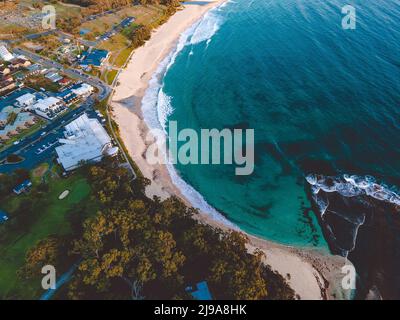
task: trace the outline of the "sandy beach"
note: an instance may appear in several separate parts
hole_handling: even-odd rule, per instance
[[[145,176],[151,180],[151,185],[145,190],[148,197],[156,195],[164,199],[172,195],[176,195],[182,198],[187,204],[191,205],[173,183],[165,166],[161,165],[149,165],[144,156],[146,149],[151,141],[145,141],[148,130],[141,111],[141,101],[148,86],[149,81],[160,63],[176,45],[181,34],[203,16],[207,11],[224,2],[224,0],[216,0],[214,1],[193,1],[184,5],[183,9],[179,11],[166,23],[153,32],[151,39],[143,46],[135,50],[127,66],[119,75],[111,101],[113,117],[118,124],[121,137],[130,155]],[[249,251],[259,248],[265,252],[266,262],[283,276],[301,299],[342,299],[348,297],[349,292],[343,292],[340,287],[342,276],[341,271],[342,265],[351,263],[338,256],[333,256],[325,252],[308,249],[300,249],[281,245],[249,235],[250,240]],[[203,222],[224,229],[229,228],[220,222],[215,220],[205,212],[201,212],[197,218]]]

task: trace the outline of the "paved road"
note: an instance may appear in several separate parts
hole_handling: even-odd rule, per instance
[[[74,120],[84,113],[88,113],[92,117],[98,117],[92,108],[96,97],[99,101],[105,99],[111,92],[111,88],[101,81],[71,69],[66,69],[58,63],[44,58],[38,55],[22,49],[14,49],[15,53],[24,55],[33,61],[38,62],[47,67],[60,69],[66,74],[72,77],[78,78],[94,86],[99,90],[95,97],[90,97],[86,100],[76,109],[65,114],[50,122],[39,131],[25,138],[18,144],[12,146],[0,153],[0,161],[4,160],[9,154],[17,154],[27,159],[19,164],[14,164],[0,165],[0,173],[8,173],[18,168],[24,168],[29,169],[49,158],[56,145],[55,141],[62,137],[63,133],[63,127],[70,122]],[[37,153],[39,148],[46,150],[38,155]]]
[[[29,51],[19,48],[14,49],[14,53],[18,55],[23,55],[35,62],[37,62],[49,68],[54,68],[60,71],[73,78],[77,78],[94,86],[99,90],[98,94],[98,99],[101,100],[105,99],[111,92],[111,88],[105,83],[99,79],[90,76],[80,71],[72,69],[66,68],[61,64]]]

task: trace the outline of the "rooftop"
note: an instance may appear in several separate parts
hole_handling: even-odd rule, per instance
[[[12,61],[10,60],[14,59],[14,57],[3,44],[2,46],[1,44],[0,49],[0,59],[6,61]]]
[[[102,126],[97,119],[91,119],[85,114],[65,126],[65,138],[58,141],[63,145],[56,148],[60,163],[62,164],[65,170],[71,170],[78,166],[81,161],[100,160],[111,143],[111,139],[104,128]]]
[[[95,66],[101,66],[102,62],[108,57],[109,53],[108,51],[104,50],[95,49],[90,52],[86,52],[83,54],[84,58],[81,63],[82,66],[92,65]]]

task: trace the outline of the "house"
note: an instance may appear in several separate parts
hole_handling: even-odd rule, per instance
[[[86,68],[92,65],[92,66],[99,67],[103,65],[104,61],[108,59],[110,53],[106,50],[104,50],[95,49],[90,52],[87,52],[83,53],[83,58],[80,64],[82,68]]]
[[[29,72],[28,76],[29,75],[34,75],[39,74],[43,71],[43,67],[41,65],[37,64],[33,64],[27,67],[27,68]]]
[[[18,195],[19,195],[24,192],[28,191],[32,184],[30,180],[26,180],[20,184],[13,189],[13,192]]]
[[[63,79],[62,75],[61,77],[57,72],[49,72],[45,77],[54,83],[55,83]]]
[[[36,96],[30,93],[28,93],[21,96],[16,99],[17,103],[17,105],[23,108],[29,107],[33,105],[36,101]]]
[[[0,76],[5,76],[11,73],[11,72],[10,68],[9,68],[5,66],[0,66]]]
[[[67,78],[68,77],[63,77],[62,79],[58,81],[58,84],[62,86],[69,86],[67,85],[71,84],[71,79]]]
[[[12,60],[14,57],[3,44],[2,46],[1,44],[0,49],[0,60],[7,61],[7,62]]]
[[[67,89],[65,90],[64,90],[58,94],[58,98],[62,99],[65,103],[65,104],[69,105],[79,100],[79,97],[74,93],[73,93],[71,89]]]
[[[14,89],[16,86],[14,79],[11,75],[6,75],[8,76],[1,77],[0,80],[0,93],[3,93],[10,90]]]
[[[72,92],[78,96],[82,97],[86,97],[90,96],[93,92],[94,91],[94,87],[86,83],[82,83],[80,86],[72,89]]]
[[[5,141],[9,139],[13,136],[18,134],[22,131],[33,125],[36,121],[35,116],[28,112],[23,112],[20,108],[16,108],[12,106],[7,106],[1,110],[0,115],[0,139]],[[9,115],[13,113],[17,116],[12,123],[8,123]]]
[[[8,115],[7,113],[2,111],[1,113],[0,111],[0,128],[4,128],[6,126],[8,119]]]
[[[63,101],[60,99],[53,97],[48,97],[43,99],[39,99],[36,103],[27,108],[32,111],[33,111],[39,115],[44,117],[48,119],[52,119],[53,118],[59,113],[64,110],[65,110]]]
[[[109,135],[97,119],[90,119],[85,113],[83,115],[65,126],[64,138],[58,140],[62,145],[56,148],[56,152],[58,156],[58,161],[67,172],[80,166],[82,162],[96,162],[101,160],[105,156],[115,156],[118,152],[118,148],[113,146]]]
[[[0,209],[0,224],[4,223],[9,219],[7,213],[4,211]]]
[[[212,297],[210,292],[206,281],[204,281],[197,283],[196,288],[196,289],[190,286],[186,288],[186,292],[190,293],[194,299],[199,300],[212,300]]]
[[[31,62],[30,61],[20,57],[12,60],[10,66],[13,70],[17,70],[23,67],[26,68],[30,66],[31,64]]]

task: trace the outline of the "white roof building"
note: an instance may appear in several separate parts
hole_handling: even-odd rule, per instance
[[[81,86],[75,89],[72,89],[72,92],[78,96],[87,96],[93,93],[94,89],[93,86],[90,85],[86,83],[82,83]]]
[[[0,60],[8,61],[12,61],[10,60],[14,59],[14,57],[3,44],[2,46],[1,44],[0,49]]]
[[[38,100],[37,103],[32,106],[32,109],[36,111],[47,112],[55,109],[59,107],[62,103],[63,102],[59,99],[54,97],[46,97],[48,98]]]
[[[97,119],[91,119],[85,114],[84,114],[66,126],[65,125],[64,139],[59,139],[59,141],[62,145],[56,148],[59,163],[63,166],[66,171],[72,170],[78,167],[82,161],[87,162],[96,161],[100,161],[104,155],[108,155],[112,156],[118,153],[118,148],[113,147],[111,141],[110,137]]]
[[[26,93],[28,94],[25,94],[16,99],[19,106],[23,107],[27,107],[33,105],[36,100],[36,96],[30,93]]]
[[[59,81],[64,78],[61,76],[56,72],[49,72],[45,77],[54,83]]]

